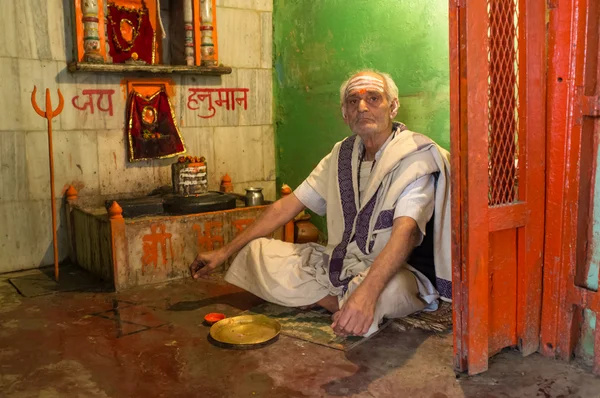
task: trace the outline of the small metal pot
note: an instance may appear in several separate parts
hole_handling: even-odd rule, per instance
[[[262,193],[262,188],[258,187],[248,187],[250,188],[246,188],[245,203],[246,207],[255,206],[259,206],[264,204],[264,197]]]

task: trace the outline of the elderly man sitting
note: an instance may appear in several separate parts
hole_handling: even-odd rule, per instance
[[[340,91],[342,116],[353,135],[336,144],[303,183],[291,194],[269,206],[258,219],[230,243],[218,250],[199,254],[190,267],[194,279],[206,275],[240,249],[224,279],[272,303],[293,307],[319,304],[333,313],[333,330],[340,335],[368,335],[376,331],[383,318],[403,317],[418,311],[437,308],[439,297],[451,299],[449,176],[448,153],[427,137],[410,131],[401,123],[393,122],[399,107],[397,87],[389,75],[373,71],[362,71],[352,76],[342,84]],[[305,208],[327,217],[328,247],[315,244],[294,244],[263,238],[292,219]]]

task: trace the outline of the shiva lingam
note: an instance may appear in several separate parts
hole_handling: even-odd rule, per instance
[[[210,211],[228,210],[236,207],[236,196],[219,192],[213,192],[208,190],[208,171],[206,159],[204,157],[186,156],[178,157],[178,161],[171,166],[172,176],[172,182],[173,194],[165,195],[164,208],[168,213],[177,214],[181,214],[200,213]]]
[[[207,166],[205,157],[180,156],[177,163],[173,163],[171,167],[172,171],[172,183],[174,194],[185,196],[206,194],[208,190]]]

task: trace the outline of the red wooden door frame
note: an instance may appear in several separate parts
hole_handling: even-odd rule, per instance
[[[487,198],[488,186],[487,169],[480,168],[469,171],[469,178],[465,178],[470,163],[482,154],[468,151],[469,147],[487,147],[487,134],[467,135],[468,129],[488,132],[488,107],[481,104],[487,104],[488,76],[488,60],[482,54],[487,54],[487,32],[488,22],[486,1],[476,0],[467,7],[458,0],[450,1],[450,36],[451,82],[450,86],[451,100],[450,127],[451,141],[453,252],[453,295],[454,355],[455,367],[461,371],[471,370],[482,371],[487,369],[488,353],[487,339],[488,317],[487,295],[488,289],[487,266],[488,259],[487,200],[469,201],[469,195]],[[486,232],[470,234],[478,224]],[[467,112],[474,107],[478,107],[478,112]],[[467,288],[475,285],[479,286],[477,290]],[[475,238],[478,244],[470,244]],[[487,160],[487,149],[484,153]]]
[[[519,185],[518,198],[500,206],[488,204],[489,187],[490,103],[490,66],[488,55],[490,50],[488,4],[490,0],[450,0],[451,124],[453,247],[454,337],[455,368],[474,374],[487,370],[489,356],[504,346],[517,345],[525,355],[535,352],[539,347],[542,277],[542,259],[544,220],[545,116],[541,110],[545,109],[545,18],[546,4],[544,0],[519,0],[518,95]],[[507,273],[499,268],[495,269],[508,280],[493,280],[493,267],[511,267],[515,270]],[[508,329],[502,323],[502,313],[505,309],[512,313]],[[504,247],[509,248],[515,256],[498,260]],[[510,287],[509,291],[497,292],[506,285]],[[510,301],[503,300],[502,295],[512,296]],[[509,234],[497,234],[507,230]]]
[[[589,309],[600,315],[600,293],[586,289],[578,281],[578,272],[585,268],[586,257],[588,248],[591,199],[594,188],[591,183],[593,174],[597,143],[593,139],[598,133],[598,119],[600,112],[598,52],[600,21],[600,6],[596,0],[554,0],[550,2],[549,43],[548,100],[547,186],[545,259],[541,341],[540,351],[547,356],[557,356],[566,360],[570,359],[577,341],[582,309]],[[594,372],[600,375],[600,317],[596,319]]]

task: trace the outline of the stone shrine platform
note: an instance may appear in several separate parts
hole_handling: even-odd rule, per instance
[[[69,239],[69,256],[72,262],[114,285],[115,290],[119,291],[136,286],[159,283],[190,276],[188,267],[198,252],[214,250],[228,243],[258,217],[268,205],[244,207],[243,201],[237,200],[236,209],[184,215],[157,215],[132,218],[124,218],[118,200],[107,210],[104,204],[108,198],[99,196],[90,198],[78,198],[75,189],[68,189],[66,210]],[[283,230],[277,230],[272,237],[278,239],[282,238]]]

